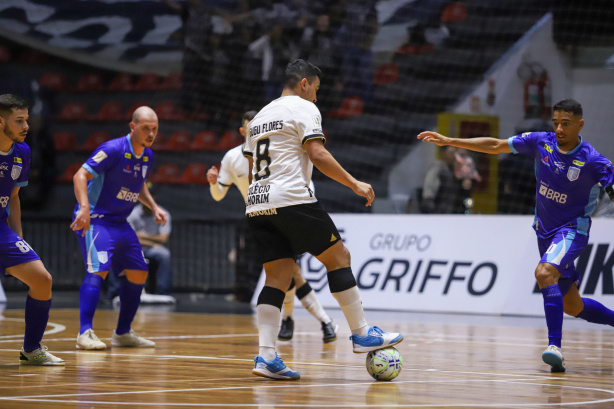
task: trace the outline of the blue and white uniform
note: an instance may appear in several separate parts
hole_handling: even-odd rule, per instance
[[[129,269],[147,271],[147,266],[144,259],[138,237],[127,221],[128,216],[135,206],[145,181],[153,166],[153,152],[147,147],[141,156],[137,157],[133,150],[129,135],[103,143],[97,148],[83,166],[94,178],[88,181],[88,195],[90,207],[90,229],[83,238],[81,230],[76,233],[89,274],[112,270],[118,275],[124,270]],[[78,203],[74,211],[73,220],[80,208]]]
[[[538,235],[538,244],[542,263],[549,263],[556,267],[563,276],[570,278],[569,286],[580,278],[574,266],[574,261],[587,244],[591,221],[589,214],[594,210],[601,187],[606,188],[614,183],[614,170],[611,162],[580,137],[580,145],[565,154],[558,149],[555,132],[528,132],[508,138],[508,144],[513,153],[534,157],[537,184],[536,193],[536,213],[533,227]],[[560,288],[564,295],[569,287]]]
[[[23,187],[27,185],[29,176],[31,156],[31,151],[29,146],[24,143],[14,143],[11,149],[8,153],[0,152],[0,274],[5,275],[5,269],[11,267],[31,261],[39,260],[38,256],[24,240],[8,227],[6,221],[9,215],[9,202],[12,191],[16,187]]]

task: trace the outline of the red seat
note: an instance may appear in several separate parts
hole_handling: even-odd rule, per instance
[[[11,59],[11,54],[9,48],[4,45],[0,45],[0,62],[9,62]]]
[[[209,183],[206,176],[207,168],[205,164],[201,163],[190,163],[184,170],[179,180],[179,183],[184,184],[195,184],[204,185]]]
[[[207,131],[202,131],[197,134],[191,144],[190,149],[195,151],[202,150],[215,150],[217,142],[217,137],[214,131],[206,130]]]
[[[81,168],[82,164],[81,162],[74,162],[69,165],[62,174],[57,179],[58,182],[63,183],[72,183],[74,174]]]
[[[56,132],[53,136],[56,151],[71,151],[76,150],[77,145],[76,141],[76,137],[74,133],[70,132]]]
[[[92,132],[80,148],[80,150],[90,152],[94,150],[103,143],[110,140],[110,135],[106,132],[102,131]]]
[[[243,143],[245,139],[237,132],[239,131],[231,130],[224,133],[215,148],[217,150],[228,150],[237,146]]]
[[[355,116],[361,115],[363,111],[363,102],[362,98],[358,97],[346,97],[342,102],[340,107],[335,111],[329,113],[328,116],[334,118],[349,118]]]
[[[131,74],[125,73],[118,73],[112,80],[108,87],[108,91],[130,91],[134,89],[133,78]]]
[[[399,66],[393,62],[389,64],[383,64],[378,67],[374,76],[373,83],[380,85],[385,84],[394,83],[398,82],[399,78]]]
[[[151,183],[162,184],[175,184],[179,182],[180,172],[177,164],[173,163],[168,163],[159,167],[156,171],[151,178]]]
[[[154,73],[146,73],[141,75],[134,86],[134,90],[143,91],[152,91],[159,90],[160,84],[160,79],[158,75]]]
[[[168,74],[161,82],[158,87],[159,90],[180,90],[182,87],[182,77],[181,72],[174,71]]]
[[[118,101],[109,101],[102,105],[98,113],[92,116],[90,119],[96,121],[120,121],[124,120],[125,116],[123,110],[122,104]]]
[[[69,121],[75,121],[84,120],[88,119],[88,115],[87,108],[86,104],[82,102],[68,102],[62,109],[61,113],[57,118],[58,120]]]
[[[442,12],[441,19],[442,23],[451,23],[466,20],[467,16],[467,12],[465,4],[461,2],[455,2],[446,6]]]
[[[66,75],[59,73],[55,73],[47,73],[42,76],[39,80],[39,85],[42,87],[47,88],[51,90],[58,91],[65,89],[66,85]]]
[[[85,74],[80,77],[76,86],[76,90],[82,92],[94,92],[103,91],[104,87],[101,75],[97,73],[88,73],[90,74]]]
[[[165,139],[163,135],[159,132],[158,133],[152,145],[151,149],[155,151],[160,151],[164,150],[165,144]]]
[[[190,150],[191,144],[191,136],[189,131],[177,131],[172,133],[167,141],[164,146],[163,150],[172,151],[186,151]]]
[[[162,120],[175,121],[184,120],[185,116],[181,108],[176,105],[174,101],[167,100],[169,101],[163,101],[159,103],[155,106],[154,110],[157,114],[159,119]]]

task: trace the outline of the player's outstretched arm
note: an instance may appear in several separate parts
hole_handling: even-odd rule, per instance
[[[93,175],[84,168],[82,166],[75,174],[73,177],[75,195],[80,208],[73,222],[70,226],[73,231],[82,230],[82,236],[85,236],[86,231],[88,231],[90,227],[90,209],[87,188],[87,184],[88,180],[92,179]]]
[[[420,134],[416,137],[424,142],[434,143],[439,146],[449,145],[470,150],[489,154],[510,153],[511,150],[506,139],[499,139],[487,137],[472,138],[468,139],[462,138],[450,138],[435,132],[427,131]]]
[[[321,139],[312,139],[305,142],[304,147],[310,159],[316,168],[330,178],[352,189],[357,195],[367,198],[366,206],[371,206],[374,199],[374,192],[370,184],[359,181],[349,174],[336,160],[325,147]]]

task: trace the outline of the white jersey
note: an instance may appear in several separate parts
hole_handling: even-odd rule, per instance
[[[216,201],[222,200],[225,196],[230,186],[234,183],[242,195],[246,203],[249,185],[248,173],[249,169],[248,161],[243,154],[243,144],[229,150],[223,157],[216,184],[210,186],[210,190],[213,197]]]
[[[284,96],[273,101],[263,108],[248,125],[249,133],[243,153],[254,158],[252,172],[253,180],[248,192],[246,213],[315,202],[318,201],[310,187],[313,165],[303,147],[307,140],[315,138],[325,139],[322,130],[320,112],[314,104],[297,96]]]

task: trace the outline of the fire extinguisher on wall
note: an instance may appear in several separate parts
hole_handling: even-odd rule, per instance
[[[541,64],[535,62],[531,63],[526,62],[520,65],[517,71],[518,76],[524,81],[524,98],[523,103],[525,118],[540,118],[549,119],[551,111],[551,86],[547,71]]]

